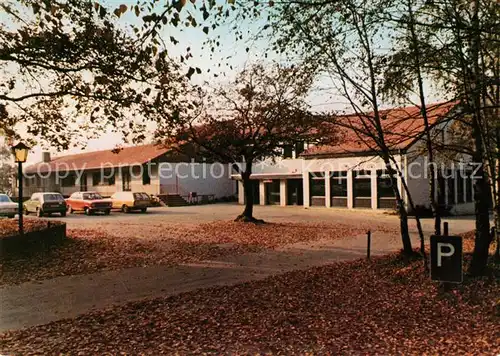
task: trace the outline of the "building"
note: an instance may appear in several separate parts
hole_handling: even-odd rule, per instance
[[[267,160],[254,164],[251,177],[253,182],[254,202],[261,205],[275,204],[283,206],[292,205],[315,206],[354,209],[358,208],[373,209],[394,209],[396,205],[390,177],[386,173],[386,166],[377,153],[378,149],[374,142],[374,137],[367,136],[354,129],[359,124],[359,117],[346,115],[340,120],[349,125],[339,126],[342,139],[337,145],[316,147],[311,145],[303,144],[284,150],[284,158],[273,161]],[[422,136],[424,123],[418,107],[407,107],[382,111],[384,134],[394,160],[393,167],[398,169],[402,174],[396,178],[398,186],[409,211],[409,195],[404,193],[403,178],[406,182],[414,205],[419,208],[430,208],[429,193],[429,174],[424,141]],[[474,212],[472,168],[467,163],[470,157],[460,156],[452,160],[442,160],[436,165],[441,177],[437,180],[442,194],[436,197],[440,203],[453,214],[466,214]],[[450,118],[460,110],[456,103],[430,104],[427,113],[432,129],[432,138],[442,148],[450,138],[449,129],[455,121]],[[238,200],[241,205],[245,200],[240,174],[233,174],[232,178],[239,182]]]
[[[230,178],[228,167],[217,163],[196,162],[188,157],[161,146],[149,144],[144,145],[61,156],[52,158],[49,153],[44,152],[42,161],[25,168],[24,191],[26,196],[42,191],[59,191],[66,197],[77,191],[96,191],[105,196],[109,196],[118,191],[131,191],[144,192],[155,195],[166,194],[177,194],[186,197],[195,192],[197,196],[209,196],[215,198],[230,197],[236,195],[236,185]]]

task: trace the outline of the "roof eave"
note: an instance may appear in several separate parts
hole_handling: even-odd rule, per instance
[[[363,156],[371,156],[375,155],[379,156],[383,153],[380,151],[369,150],[365,151],[350,152],[328,153],[322,153],[302,154],[299,156],[305,159],[313,159],[318,158],[322,159],[333,158],[356,157]],[[391,149],[390,152],[392,154],[406,154],[408,147],[397,149]]]

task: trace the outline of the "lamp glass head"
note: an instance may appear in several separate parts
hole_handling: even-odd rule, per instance
[[[26,162],[28,155],[29,150],[30,148],[23,143],[21,142],[16,145],[12,147],[12,150],[15,160],[16,163],[20,162],[22,163]]]

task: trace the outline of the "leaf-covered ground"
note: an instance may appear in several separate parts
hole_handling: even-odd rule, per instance
[[[4,237],[17,235],[19,233],[18,222],[17,218],[15,219],[0,218],[0,239]],[[50,222],[51,225],[57,224],[61,224],[61,222],[55,221],[51,221],[49,222],[44,220],[32,219],[25,219],[23,222],[23,226],[24,232],[28,232],[39,231],[47,228]]]
[[[196,225],[173,224],[144,227],[140,227],[141,231],[130,229],[125,225],[117,226],[114,231],[104,231],[96,229],[80,230],[69,230],[67,242],[59,246],[54,246],[48,251],[30,251],[24,255],[2,256],[1,263],[0,285],[21,283],[26,281],[53,278],[57,276],[92,273],[104,270],[153,265],[170,265],[216,258],[224,256],[275,248],[296,242],[346,238],[365,232],[362,228],[339,224],[270,223],[259,225],[220,221],[215,222]]]
[[[293,272],[259,281],[228,287],[211,288],[167,298],[137,302],[41,326],[0,335],[0,353],[39,354],[167,354],[308,354],[460,354],[495,355],[500,352],[500,281],[497,275],[474,280],[469,280],[444,296],[424,273],[421,259],[405,264],[396,254],[370,261],[362,260]]]

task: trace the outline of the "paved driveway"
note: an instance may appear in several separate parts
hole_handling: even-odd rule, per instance
[[[101,227],[118,227],[123,223],[130,225],[142,225],[146,226],[159,223],[183,223],[196,224],[218,220],[232,220],[243,210],[242,206],[232,203],[216,204],[181,207],[166,207],[150,208],[146,214],[138,212],[126,214],[117,211],[108,216],[103,215],[87,216],[81,213],[73,214],[61,219],[65,221],[70,229]],[[357,225],[359,221],[384,223],[398,228],[399,221],[397,216],[379,210],[359,209],[350,210],[337,208],[307,208],[296,206],[281,207],[277,206],[254,206],[254,216],[272,222],[322,222],[333,223],[337,222]],[[470,216],[451,217],[444,220],[450,222],[450,233],[460,233],[474,228],[474,218]],[[422,219],[424,231],[431,233],[433,229],[433,219]],[[410,228],[416,232],[415,220],[410,217]],[[58,219],[57,216],[49,219]]]

